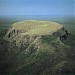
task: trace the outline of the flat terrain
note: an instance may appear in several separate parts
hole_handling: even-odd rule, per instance
[[[51,34],[62,28],[63,28],[63,26],[57,23],[48,21],[43,21],[33,20],[30,20],[26,21],[18,22],[14,24],[12,24],[12,28],[16,30],[21,31],[26,34],[35,35],[33,34],[42,35],[46,35]]]

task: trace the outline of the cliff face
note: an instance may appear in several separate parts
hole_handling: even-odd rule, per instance
[[[17,74],[24,75],[30,75],[28,74],[35,75],[45,75],[43,74],[47,75],[46,71],[50,70],[48,75],[52,72],[50,72],[51,71],[53,72],[52,67],[56,72],[57,70],[57,68],[55,67],[57,63],[61,62],[62,59],[63,63],[62,66],[63,66],[65,62],[63,60],[65,56],[65,51],[64,53],[63,49],[66,49],[66,45],[62,42],[65,40],[67,40],[68,34],[68,33],[63,26],[59,24],[54,22],[44,21],[28,20],[30,21],[24,21],[12,24],[5,36],[4,39],[8,41],[9,43],[9,49],[10,53],[13,53],[14,60],[13,62],[15,67],[11,70],[11,74],[9,74],[9,75],[13,74],[11,75],[19,75]],[[16,58],[14,57],[15,55],[16,57]],[[35,66],[36,68],[33,67]]]
[[[32,20],[34,21],[31,20],[29,21],[24,21],[12,24],[5,36],[4,38],[8,41],[13,42],[14,41],[16,46],[21,46],[21,43],[23,45],[27,43],[27,44],[34,43],[36,42],[34,41],[38,41],[40,38],[40,40],[44,38],[48,39],[55,35],[57,36],[55,36],[56,38],[59,37],[59,40],[66,39],[67,39],[67,32],[62,25],[61,25],[57,23],[46,21],[38,21],[34,20],[36,21]]]

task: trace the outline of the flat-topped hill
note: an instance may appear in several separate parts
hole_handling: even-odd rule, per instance
[[[63,25],[53,22],[47,21],[28,20],[24,21],[23,21],[12,24],[8,30],[4,38],[8,43],[8,58],[10,53],[11,58],[10,56],[10,59],[12,63],[13,61],[13,65],[11,69],[10,68],[11,72],[8,74],[11,75],[19,75],[17,74],[24,75],[36,75],[34,74],[41,75],[47,75],[48,72],[48,75],[50,75],[52,73],[54,75],[56,75],[56,73],[62,73],[66,70],[67,72],[69,67],[69,71],[70,70],[69,63],[66,62],[68,61],[64,61],[64,57],[66,59],[67,52],[65,52],[69,50],[69,46],[67,45],[66,41],[70,41],[68,39],[68,35],[69,35],[67,31],[63,26]],[[68,67],[67,69],[63,68],[65,67],[65,64],[67,64],[66,67],[68,64]],[[60,75],[62,74],[58,74]]]
[[[27,20],[25,21],[17,22],[11,25],[7,32],[5,36],[5,39],[9,41],[16,41],[16,44],[20,44],[18,43],[23,42],[21,43],[25,42],[23,43],[30,42],[31,42],[37,38],[35,37],[47,37],[45,36],[49,37],[48,36],[50,37],[53,33],[57,33],[56,35],[58,36],[58,31],[60,35],[61,34],[65,34],[63,25],[59,24],[55,22],[45,21],[31,20]]]

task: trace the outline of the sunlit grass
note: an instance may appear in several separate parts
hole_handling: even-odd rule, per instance
[[[63,26],[57,23],[48,21],[44,21],[30,20],[26,20],[28,21],[17,22],[19,23],[12,24],[13,29],[15,29],[23,32],[24,35],[24,33],[27,34],[31,34],[29,35],[35,34],[44,35],[48,34],[52,34],[52,33],[57,31],[58,30],[63,27]]]

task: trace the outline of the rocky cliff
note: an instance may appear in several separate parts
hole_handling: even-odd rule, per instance
[[[32,20],[28,20],[26,21],[18,22],[11,25],[9,29],[4,38],[8,41],[13,42],[14,41],[16,46],[20,46],[22,43],[22,45],[27,43],[28,44],[34,43],[38,41],[39,39],[43,39],[44,38],[48,39],[55,35],[57,35],[55,36],[60,38],[60,40],[68,38],[67,37],[66,34],[67,36],[67,32],[64,28],[63,25],[58,24],[58,23],[46,21],[40,21]]]

